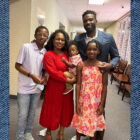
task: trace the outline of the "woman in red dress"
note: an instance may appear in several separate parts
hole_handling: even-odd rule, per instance
[[[57,137],[61,140],[64,140],[64,127],[68,127],[70,125],[73,115],[74,111],[73,102],[73,93],[70,93],[66,95],[63,95],[63,91],[65,90],[65,83],[67,82],[72,84],[77,80],[74,78],[70,79],[68,78],[63,74],[68,68],[65,63],[64,64],[61,60],[63,56],[67,60],[68,60],[68,56],[66,52],[68,41],[69,38],[66,32],[62,30],[56,30],[50,37],[50,38],[46,46],[47,51],[44,56],[43,63],[46,71],[49,75],[49,79],[48,79],[45,93],[45,97],[43,103],[40,118],[40,123],[43,127],[47,128],[46,137],[47,140],[52,140],[51,131],[51,130],[55,130],[60,126]]]

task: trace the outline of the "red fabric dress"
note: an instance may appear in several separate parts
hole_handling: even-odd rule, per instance
[[[52,51],[49,51],[45,53],[43,60],[44,66],[46,70],[49,75],[49,77],[46,88],[44,101],[43,102],[40,118],[40,123],[43,127],[48,128],[52,130],[55,130],[59,127],[59,123],[60,124],[65,127],[67,127],[70,125],[73,115],[74,111],[73,100],[73,93],[70,93],[66,95],[63,95],[63,92],[65,89],[66,76],[62,73],[67,70],[68,67],[61,61],[61,58],[64,57],[68,60],[68,57],[66,53],[63,54],[65,55],[59,55]]]

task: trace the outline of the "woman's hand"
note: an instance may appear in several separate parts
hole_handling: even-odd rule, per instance
[[[76,83],[76,77],[74,76],[71,78],[67,78],[66,82],[72,84]]]
[[[97,111],[96,111],[98,115],[102,115],[104,110],[103,104],[102,106],[101,103],[98,107]]]
[[[61,61],[65,63],[66,63],[67,59],[66,61],[65,57],[62,57]]]

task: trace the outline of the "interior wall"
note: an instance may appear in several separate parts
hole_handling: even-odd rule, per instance
[[[82,33],[86,31],[85,30],[83,26],[73,26],[72,30],[71,31],[71,39],[74,39],[76,34],[78,33]]]
[[[117,30],[117,22],[112,23],[109,27],[108,27],[104,29],[105,32],[110,33],[112,34],[115,40],[116,40]]]
[[[117,21],[112,24],[107,28],[104,30],[105,32],[110,33],[112,34],[116,42],[117,36],[117,28],[119,20]],[[131,46],[130,48],[129,52],[130,50],[128,60],[128,64],[131,64]],[[129,14],[129,13],[128,12],[128,14]],[[126,14],[126,16],[127,16],[127,15]],[[125,16],[124,15],[124,17],[125,17]]]
[[[45,16],[44,24],[49,30],[50,34],[54,31],[59,28],[59,22],[61,22],[65,27],[65,32],[66,30],[69,34],[71,29],[71,24],[69,22],[67,18],[63,12],[59,7],[59,6],[56,1],[57,0],[40,0],[42,1],[36,0],[32,0],[31,5],[31,35],[30,37],[32,41],[32,36],[33,38],[35,28],[39,25],[38,22],[38,15],[40,15],[40,14]]]
[[[131,46],[130,48],[129,52],[130,51],[129,55],[128,64],[131,64]]]
[[[59,28],[59,22],[61,22],[65,27],[65,31],[69,33],[70,36],[71,29],[72,27],[62,10],[60,9],[58,4],[57,4],[56,0],[50,0],[52,1],[46,0],[40,0],[42,1],[36,0],[15,0],[13,1],[11,0],[10,5],[10,71],[9,75],[10,79],[10,95],[17,95],[17,83],[18,73],[15,69],[15,64],[18,53],[23,43],[31,42],[34,38],[34,32],[37,26],[39,25],[38,20],[38,15],[40,14],[45,16],[46,17],[44,23],[44,24],[49,30],[50,34],[55,30]]]
[[[10,84],[9,82],[10,88],[10,94],[15,95],[17,94],[17,79],[18,73],[15,69],[15,64],[16,60],[19,50],[23,43],[28,42],[29,42],[30,38],[30,22],[31,14],[30,16],[31,10],[31,1],[29,0],[13,0],[15,1],[10,1],[10,15],[9,13],[10,19],[9,23],[10,29],[10,39],[9,43],[10,47],[9,52],[9,59],[10,57],[9,63],[10,67],[9,74],[9,78]]]

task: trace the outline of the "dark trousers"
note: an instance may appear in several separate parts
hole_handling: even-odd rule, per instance
[[[97,131],[96,134],[96,139],[94,140],[103,140],[105,130],[101,131]],[[105,110],[103,113],[104,119],[105,117]]]
[[[96,134],[96,139],[94,140],[103,140],[104,132],[105,130],[101,131],[97,131]]]

